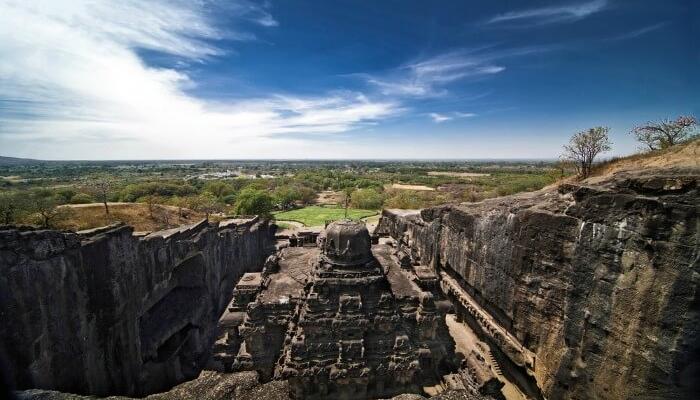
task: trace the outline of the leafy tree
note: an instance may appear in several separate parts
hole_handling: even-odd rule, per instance
[[[284,185],[286,186],[281,186],[275,189],[273,196],[276,203],[283,210],[287,210],[293,208],[296,202],[297,201],[301,200],[301,193],[294,186]]]
[[[61,189],[57,189],[56,194],[58,201],[62,204],[68,204],[72,202],[72,198],[76,195],[76,191],[71,188],[59,188]]]
[[[590,175],[592,164],[596,156],[611,149],[611,143],[608,137],[609,128],[599,126],[574,134],[571,138],[568,145],[564,146],[565,153],[563,157],[575,163],[577,171],[582,178],[586,178]]]
[[[224,204],[230,205],[234,204],[236,202],[237,196],[234,194],[227,194],[229,195],[225,195],[222,199]]]
[[[27,213],[29,205],[24,195],[14,192],[0,192],[0,223],[8,225],[17,223],[21,216]]]
[[[350,203],[354,208],[367,209],[381,209],[384,201],[384,196],[380,193],[373,189],[358,189],[351,194],[351,198]]]
[[[148,195],[154,195],[163,197],[182,196],[192,195],[197,193],[196,188],[191,185],[179,182],[155,181],[153,182],[149,182],[127,185],[121,192],[119,197],[122,201],[133,202]]]
[[[637,139],[651,150],[664,149],[687,140],[695,136],[694,128],[697,126],[697,120],[692,116],[680,116],[675,120],[666,119],[658,122],[647,122],[646,124],[634,127],[630,133],[634,135]]]
[[[233,189],[230,185],[223,181],[208,181],[204,186],[204,191],[208,192],[212,194],[219,199],[223,199],[224,197],[233,193]]]
[[[273,198],[266,191],[247,188],[239,193],[238,198],[235,205],[234,212],[240,215],[255,215],[268,216],[273,208],[274,202]]]
[[[30,194],[29,198],[30,206],[30,210],[38,215],[40,220],[39,223],[42,228],[51,228],[54,224],[55,221],[66,215],[67,211],[66,207],[58,207],[59,202],[54,192],[49,189],[35,189]]]
[[[207,220],[211,214],[217,212],[221,212],[223,209],[222,204],[218,200],[211,192],[205,192],[197,196],[195,196],[190,200],[192,201],[191,206],[194,210],[199,211],[205,213]]]

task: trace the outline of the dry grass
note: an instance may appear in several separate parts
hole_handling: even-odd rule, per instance
[[[423,191],[435,191],[435,189],[434,188],[422,185],[411,185],[394,183],[389,187],[392,189],[408,190]]]
[[[700,139],[696,139],[690,142],[674,146],[667,149],[634,154],[629,156],[617,158],[601,163],[595,166],[592,172],[592,176],[600,176],[626,170],[637,170],[649,168],[700,168]]]
[[[103,204],[94,204],[74,206],[64,206],[69,210],[65,218],[55,224],[58,229],[79,230],[89,229],[104,226],[118,222],[122,222],[134,227],[135,231],[154,231],[171,228],[181,225],[194,223],[204,218],[204,214],[183,208],[182,216],[178,215],[178,208],[170,206],[154,205],[152,215],[147,204],[141,203],[117,203],[109,205],[110,215],[105,214]]]
[[[315,203],[319,205],[339,205],[343,204],[345,197],[344,193],[341,191],[322,191],[318,193]]]

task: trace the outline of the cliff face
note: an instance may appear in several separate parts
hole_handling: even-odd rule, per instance
[[[378,231],[392,236],[410,252],[414,261],[432,266],[442,273],[444,283],[457,282],[448,289],[452,297],[460,297],[486,335],[504,354],[533,375],[542,393],[549,398],[599,398],[603,399],[691,397],[700,359],[698,282],[700,278],[698,267],[698,172],[676,171],[640,174],[622,173],[595,182],[562,185],[558,188],[465,205],[440,207],[414,212],[384,211]]]
[[[0,228],[0,342],[4,347],[4,357],[10,368],[10,381],[18,388],[43,388],[75,393],[140,395],[162,390],[198,374],[215,337],[217,321],[230,298],[233,286],[244,272],[261,269],[266,256],[274,249],[274,228],[265,221],[252,219],[224,221],[218,224],[202,223],[139,237],[128,226],[116,226],[78,233]]]

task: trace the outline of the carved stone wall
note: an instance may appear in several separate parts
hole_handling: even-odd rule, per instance
[[[265,259],[274,249],[274,227],[256,219],[230,220],[218,224],[202,223],[138,237],[129,226],[114,226],[78,233],[8,228],[0,228],[0,339],[2,355],[11,368],[10,383],[19,388],[42,388],[74,393],[103,395],[110,394],[142,395],[166,389],[198,374],[215,339],[217,321],[229,300],[233,286],[243,273],[261,269]]]
[[[698,285],[699,227],[697,173],[685,171],[651,171],[637,174],[619,174],[601,181],[562,185],[558,188],[453,207],[439,207],[411,213],[385,210],[377,231],[390,235],[401,245],[410,247],[411,254],[452,279],[460,288],[448,288],[454,297],[464,293],[460,301],[496,343],[503,344],[503,352],[515,358],[526,356],[515,363],[530,369],[544,395],[551,398],[691,398],[698,390],[693,371],[697,371],[700,351]],[[530,353],[534,355],[532,366],[528,366]],[[521,344],[526,351],[516,351]]]

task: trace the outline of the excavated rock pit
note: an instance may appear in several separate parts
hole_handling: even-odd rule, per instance
[[[700,354],[698,335],[698,171],[677,169],[629,172],[476,203],[417,210],[385,210],[373,238],[357,223],[334,224],[320,237],[272,238],[274,228],[256,219],[193,226],[138,238],[125,226],[78,233],[8,229],[0,230],[0,311],[4,324],[0,330],[6,361],[13,367],[10,382],[20,389],[38,389],[16,392],[23,398],[75,398],[63,393],[145,395],[150,399],[210,398],[355,399],[393,397],[397,399],[504,399],[545,398],[558,399],[695,398]]]

